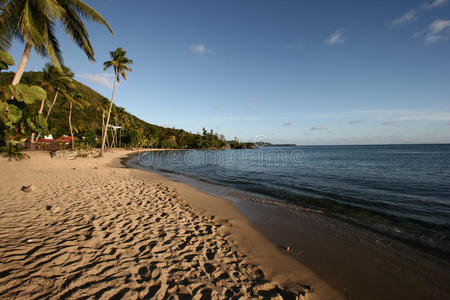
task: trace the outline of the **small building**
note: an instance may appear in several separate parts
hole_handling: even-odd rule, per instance
[[[55,144],[56,143],[61,146],[59,147],[64,149],[67,145],[68,145],[72,143],[72,137],[67,135],[63,135],[55,140]],[[76,140],[76,137],[73,137],[74,141]]]

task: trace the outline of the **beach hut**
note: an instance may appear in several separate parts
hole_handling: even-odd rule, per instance
[[[53,150],[54,147],[52,147],[56,141],[52,138],[45,137],[40,139],[35,143],[37,143],[39,148],[37,149],[48,150]]]
[[[66,146],[72,143],[72,138],[71,136],[63,135],[55,140],[55,141],[61,148],[65,149]],[[76,137],[73,137],[74,141],[76,140]]]

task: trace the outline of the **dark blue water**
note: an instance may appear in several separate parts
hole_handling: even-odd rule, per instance
[[[448,255],[450,251],[450,145],[383,145],[381,146],[327,146],[293,147],[267,147],[250,150],[190,151],[173,151],[149,152],[141,156],[140,163],[148,168],[190,176],[200,180],[249,192],[266,197],[271,204],[281,205],[294,209],[308,209],[364,226],[387,235],[412,242],[430,249],[438,250]]]

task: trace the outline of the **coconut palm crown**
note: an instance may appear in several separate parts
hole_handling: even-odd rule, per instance
[[[127,52],[123,48],[119,47],[114,51],[110,51],[110,56],[111,60],[109,61],[105,61],[103,65],[104,65],[104,71],[108,70],[109,68],[113,68],[115,72],[115,76],[118,83],[120,81],[120,77],[121,75],[123,79],[127,80],[127,72],[131,72],[133,70],[127,65],[133,64],[133,60],[126,58]]]
[[[28,60],[32,47],[39,54],[44,57],[48,57],[58,69],[61,69],[63,60],[58,40],[55,35],[55,23],[59,21],[68,35],[85,53],[90,60],[95,61],[93,48],[89,39],[89,35],[81,19],[83,19],[96,22],[105,26],[113,34],[112,29],[100,14],[87,4],[80,0],[0,0],[0,48],[7,49],[11,46],[12,37],[15,37],[25,43],[25,49],[15,77],[12,84],[17,84],[20,80]]]

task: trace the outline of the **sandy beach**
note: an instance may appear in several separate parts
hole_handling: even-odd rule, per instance
[[[289,256],[253,229],[242,215],[228,201],[207,195],[181,183],[176,183],[152,173],[126,168],[119,160],[131,152],[118,151],[100,159],[53,160],[47,153],[32,153],[30,160],[13,163],[1,158],[0,235],[0,298],[5,299],[128,299],[167,298],[222,299],[226,298],[323,299],[338,299],[342,297],[307,268]],[[24,192],[21,188],[33,184],[36,190]]]

